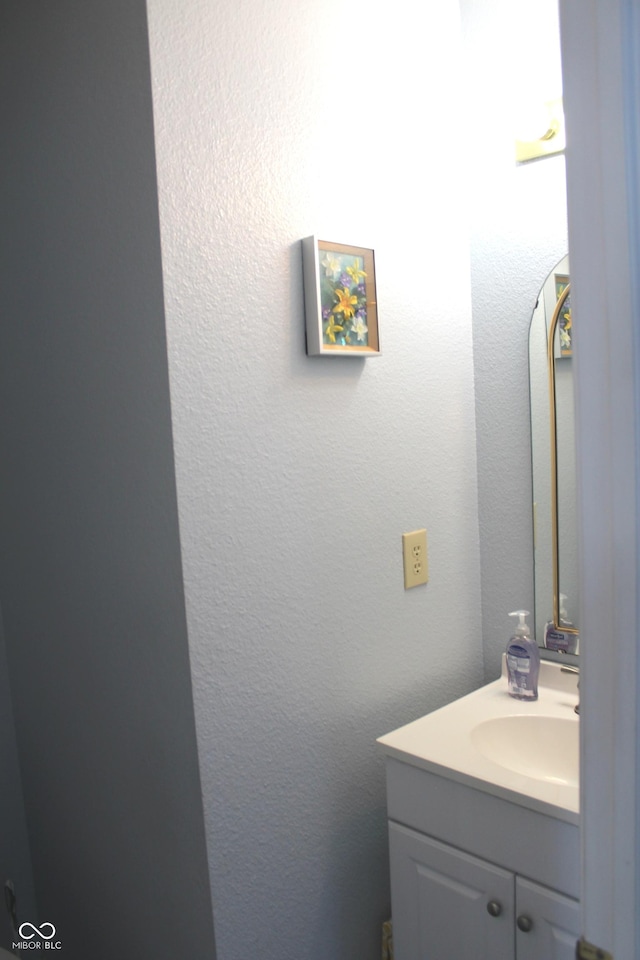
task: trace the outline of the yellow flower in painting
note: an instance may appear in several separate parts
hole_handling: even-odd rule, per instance
[[[357,296],[351,294],[347,288],[335,289],[335,295],[338,299],[338,303],[333,308],[333,313],[342,313],[345,319],[352,317],[355,312],[354,308],[358,302]]]
[[[359,284],[361,279],[365,279],[367,275],[364,270],[360,269],[360,259],[356,257],[353,266],[347,267],[346,271],[352,278],[355,285]]]
[[[329,339],[332,343],[336,343],[336,332],[343,332],[343,326],[336,324],[334,319],[331,315],[329,318],[328,324],[325,330],[325,334]]]
[[[335,278],[339,277],[341,266],[341,259],[334,254],[328,252],[322,261],[322,265],[325,269],[325,276]]]
[[[560,328],[559,333],[561,348],[568,350],[571,348],[571,330],[572,326],[571,309],[563,314],[563,324]]]

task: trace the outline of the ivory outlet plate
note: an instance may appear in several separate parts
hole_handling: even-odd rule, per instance
[[[428,566],[427,551],[426,528],[402,534],[403,548],[404,578],[405,590],[428,582]]]

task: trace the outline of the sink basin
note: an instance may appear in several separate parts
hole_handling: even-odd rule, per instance
[[[577,719],[535,714],[503,716],[480,722],[470,732],[472,745],[487,759],[513,772],[546,782],[579,787],[579,723]]]
[[[577,676],[563,671],[562,664],[545,660],[541,661],[538,699],[527,703],[516,701],[508,695],[506,661],[503,656],[503,671],[500,678],[383,736],[378,741],[390,758],[421,768],[435,775],[457,781],[472,789],[479,790],[576,825],[579,821],[579,735],[580,719],[573,710],[578,703]]]

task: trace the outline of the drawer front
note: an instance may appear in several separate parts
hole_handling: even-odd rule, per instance
[[[580,863],[579,826],[528,809],[519,805],[391,758],[387,758],[387,796],[388,816],[392,820],[450,844],[574,898],[579,899]]]

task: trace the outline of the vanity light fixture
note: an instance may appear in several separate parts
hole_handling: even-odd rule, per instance
[[[516,163],[523,163],[564,152],[566,144],[564,116],[562,98],[548,101],[533,108],[523,110],[517,121],[516,146]]]

